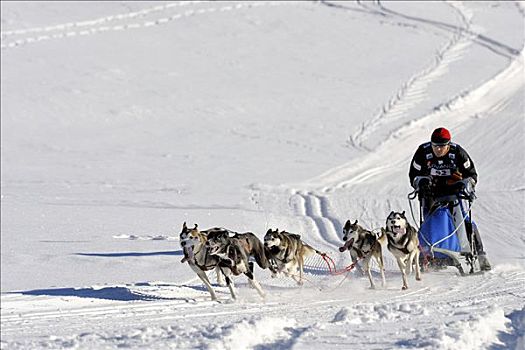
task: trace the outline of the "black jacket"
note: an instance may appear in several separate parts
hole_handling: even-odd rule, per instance
[[[459,179],[465,179],[469,177],[473,179],[477,184],[477,173],[473,162],[467,152],[459,145],[454,143],[450,143],[450,150],[445,156],[440,158],[436,157],[432,150],[431,143],[427,142],[419,146],[413,157],[410,166],[409,176],[411,185],[415,188],[414,179],[418,176],[430,176],[432,179],[432,188],[435,196],[449,195],[457,192],[457,187],[451,186]]]

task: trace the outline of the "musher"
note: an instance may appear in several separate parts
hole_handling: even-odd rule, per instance
[[[467,152],[458,144],[451,142],[451,133],[445,128],[441,127],[434,130],[431,136],[431,141],[420,145],[414,155],[410,166],[409,177],[412,187],[418,191],[424,219],[429,214],[436,198],[440,197],[457,195],[462,193],[474,199],[475,186],[477,182],[477,173],[473,162]],[[481,271],[491,270],[491,266],[485,253],[479,232],[475,224],[471,224],[470,218],[464,219],[459,199],[456,199],[450,209],[456,227],[465,221],[463,226],[471,225],[474,239],[474,246],[477,252]]]

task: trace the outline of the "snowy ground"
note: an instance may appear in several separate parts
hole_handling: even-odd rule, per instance
[[[103,348],[315,349],[380,349],[403,348],[450,349],[525,349],[525,143],[525,72],[524,68],[525,4],[514,2],[188,2],[1,2],[1,348]],[[178,237],[183,221],[205,228],[215,226],[256,233],[261,238],[269,227],[300,233],[309,244],[330,253],[340,268],[348,265],[348,256],[338,253],[342,222],[355,218],[369,228],[380,227],[391,210],[409,211],[407,171],[412,152],[439,126],[446,126],[471,155],[479,172],[478,198],[473,211],[494,269],[483,275],[460,277],[451,269],[424,274],[420,283],[411,276],[409,290],[401,291],[401,277],[389,252],[383,252],[387,260],[387,286],[370,291],[368,280],[355,274],[331,276],[320,257],[307,260],[305,286],[299,287],[286,278],[271,279],[267,271],[255,270],[267,297],[263,302],[242,277],[236,280],[241,300],[231,303],[228,290],[217,286],[220,303],[214,302],[182,259]]]

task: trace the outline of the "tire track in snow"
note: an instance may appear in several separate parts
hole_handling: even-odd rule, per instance
[[[471,15],[463,8],[459,5],[449,3],[458,13],[461,19],[463,27],[456,27],[450,41],[445,44],[436,54],[434,58],[434,62],[428,67],[411,77],[383,107],[377,115],[361,124],[357,131],[349,137],[349,144],[354,147],[370,151],[373,149],[366,144],[369,137],[386,124],[400,120],[408,117],[408,112],[426,99],[429,85],[445,74],[448,70],[448,66],[455,61],[460,60],[464,54],[467,47],[471,45],[472,39],[464,34],[470,26],[470,19]],[[378,7],[372,11],[381,13],[386,16],[393,16],[405,20],[402,16],[395,16],[393,12],[388,12],[382,5],[378,3]],[[369,6],[361,2],[357,2],[365,9],[370,10]]]

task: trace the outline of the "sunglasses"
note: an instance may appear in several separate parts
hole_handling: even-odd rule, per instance
[[[448,142],[446,143],[431,143],[432,147],[437,147],[441,148],[444,147],[449,146],[450,143]]]

